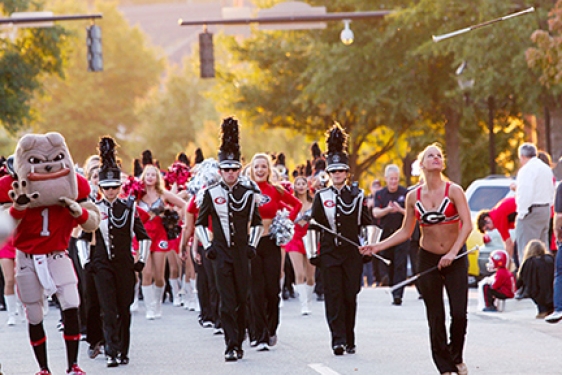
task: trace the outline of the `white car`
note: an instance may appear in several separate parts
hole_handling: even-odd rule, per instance
[[[499,233],[497,230],[487,232],[489,239],[485,244],[483,236],[478,230],[476,219],[478,214],[481,210],[493,208],[498,202],[504,198],[514,195],[514,191],[509,187],[516,181],[509,177],[493,175],[482,179],[478,179],[472,182],[466,191],[466,196],[471,213],[471,217],[474,224],[474,228],[467,242],[468,250],[477,245],[481,246],[479,251],[478,260],[478,273],[468,271],[471,275],[479,277],[486,276],[490,274],[486,267],[490,253],[497,249],[504,249],[503,242]],[[471,265],[473,270],[475,265]]]

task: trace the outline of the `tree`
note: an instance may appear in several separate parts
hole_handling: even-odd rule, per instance
[[[147,97],[137,107],[137,115],[139,119],[139,126],[131,135],[125,146],[129,155],[140,155],[142,151],[148,148],[152,151],[154,157],[159,160],[163,168],[174,161],[177,153],[181,151],[186,151],[190,145],[197,144],[203,140],[199,137],[208,121],[218,124],[218,117],[212,104],[203,94],[212,83],[199,79],[193,65],[193,59],[185,59],[181,70],[176,67],[168,67],[168,75],[163,85],[163,89],[154,88]]]
[[[9,32],[3,35],[0,42],[0,122],[10,135],[15,135],[17,131],[28,125],[34,119],[34,112],[31,105],[31,100],[34,95],[42,95],[41,78],[47,75],[53,75],[63,78],[63,65],[65,58],[64,50],[67,40],[67,32],[60,25],[49,28],[34,28],[16,29],[13,40]],[[4,1],[0,8],[3,16],[8,16],[14,12],[41,10],[40,6],[29,0]]]
[[[103,20],[99,22],[102,29],[104,72],[92,73],[87,71],[86,48],[86,36],[83,24],[72,23],[72,47],[68,50],[69,60],[64,79],[51,77],[44,80],[45,95],[37,99],[35,103],[39,119],[32,127],[37,132],[58,131],[64,135],[76,161],[84,160],[88,156],[95,153],[99,137],[105,134],[121,139],[131,133],[139,123],[134,107],[159,81],[164,66],[155,49],[149,46],[145,37],[138,28],[130,26],[117,9],[115,4],[99,1],[94,10],[103,13]],[[53,11],[58,10],[62,13],[86,12],[85,6],[71,0],[53,1]],[[121,158],[129,159],[125,148],[119,150]]]

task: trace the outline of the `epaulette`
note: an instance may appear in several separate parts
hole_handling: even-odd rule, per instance
[[[352,196],[356,196],[362,194],[364,194],[363,190],[359,188],[358,182],[356,181],[355,181],[351,184],[350,189]]]
[[[261,191],[258,186],[257,183],[250,179],[246,177],[240,177],[239,180],[239,184],[244,187],[257,193],[261,193]]]

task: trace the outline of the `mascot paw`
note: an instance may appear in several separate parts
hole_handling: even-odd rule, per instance
[[[34,192],[28,195],[27,189],[27,185],[26,181],[21,181],[21,183],[15,180],[12,184],[12,189],[8,193],[10,198],[13,202],[13,207],[18,210],[23,210],[27,208],[32,202],[36,201],[39,197],[39,192]]]
[[[67,207],[73,217],[79,217],[82,213],[82,208],[79,203],[69,198],[65,197],[60,197],[59,200],[63,206]]]

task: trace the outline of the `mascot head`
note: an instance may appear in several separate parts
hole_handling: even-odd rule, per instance
[[[30,207],[36,207],[58,205],[60,196],[72,199],[76,199],[78,195],[77,181],[73,166],[74,164],[63,136],[58,133],[51,132],[46,134],[28,134],[21,138],[16,147],[14,165],[14,170],[19,181],[26,181],[28,188],[28,193],[38,192],[40,195],[38,200],[32,203]]]

